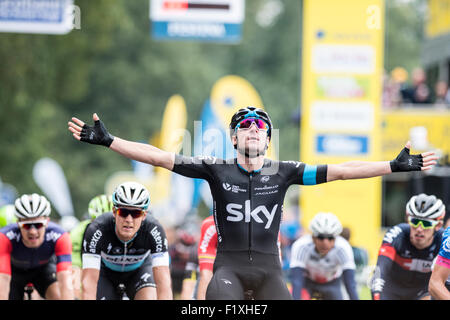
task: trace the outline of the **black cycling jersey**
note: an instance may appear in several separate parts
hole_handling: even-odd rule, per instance
[[[327,166],[323,165],[314,166],[294,161],[273,161],[265,158],[262,169],[249,173],[238,164],[236,159],[224,160],[213,157],[188,157],[176,155],[173,171],[177,173],[188,177],[205,179],[209,184],[212,194],[214,215],[218,236],[218,251],[247,251],[251,257],[252,252],[278,255],[277,239],[279,231],[282,210],[285,194],[289,186],[293,184],[312,185],[326,182]]]
[[[105,267],[113,271],[120,272],[134,271],[142,266],[147,257],[151,256],[153,266],[169,266],[168,245],[164,230],[160,224],[151,214],[147,214],[134,238],[126,242],[121,241],[117,236],[115,230],[115,220],[112,212],[103,214],[95,219],[87,228],[84,236],[82,252],[83,262],[83,268],[92,268],[99,269]]]
[[[372,281],[372,293],[375,298],[378,294],[380,299],[384,300],[415,299],[419,299],[428,294],[428,283],[431,276],[431,269],[433,261],[438,254],[442,238],[443,230],[441,229],[435,233],[433,241],[429,247],[420,250],[413,246],[410,241],[410,226],[406,223],[401,223],[389,229],[386,233],[379,251],[376,269]]]

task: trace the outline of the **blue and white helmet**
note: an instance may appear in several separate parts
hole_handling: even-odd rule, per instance
[[[26,219],[39,217],[43,216],[44,217],[48,217],[51,212],[51,207],[49,202],[44,196],[34,193],[29,195],[25,194],[18,198],[15,202],[15,214],[18,219]]]
[[[136,182],[126,182],[121,184],[117,187],[113,193],[112,197],[113,205],[116,207],[121,207],[125,206],[130,207],[135,207],[140,209],[147,210],[149,206],[150,202],[150,198],[148,190],[141,184]]]

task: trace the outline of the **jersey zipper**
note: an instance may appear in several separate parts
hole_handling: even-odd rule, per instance
[[[127,243],[129,242],[124,242],[124,253],[122,263],[122,272],[124,272],[125,266],[126,257],[127,251]]]
[[[253,260],[251,251],[252,247],[252,218],[250,215],[249,220],[249,228],[248,232],[249,238],[248,237],[249,243],[248,251],[249,261],[251,261]],[[249,190],[250,210],[251,212],[252,204],[252,175],[250,172],[249,177]]]

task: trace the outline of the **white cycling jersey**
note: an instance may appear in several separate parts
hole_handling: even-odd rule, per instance
[[[300,267],[306,270],[306,276],[311,280],[318,283],[327,283],[341,276],[343,272],[343,270],[356,268],[352,249],[348,241],[340,236],[336,237],[335,245],[325,256],[321,256],[316,250],[311,235],[305,235],[294,242],[292,246],[291,253],[290,268]]]

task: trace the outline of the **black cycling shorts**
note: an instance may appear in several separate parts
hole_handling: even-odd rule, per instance
[[[329,282],[321,284],[313,281],[308,278],[305,278],[305,283],[304,287],[308,292],[311,298],[314,298],[322,300],[344,300],[342,288],[343,284],[340,277]]]
[[[410,288],[400,284],[396,284],[391,281],[386,280],[383,290],[380,295],[380,300],[419,300],[424,298],[430,295],[427,287],[417,288]]]
[[[45,298],[45,294],[47,290],[50,285],[57,281],[56,276],[56,263],[51,262],[39,267],[25,270],[17,268],[11,265],[11,280],[10,285],[9,300],[24,300],[24,288],[28,283],[32,283],[35,289],[39,293],[41,297]]]
[[[156,287],[153,276],[152,267],[152,261],[149,256],[140,267],[134,271],[124,272],[119,272],[113,271],[107,268],[102,264],[97,287],[97,300],[120,300],[123,298],[120,296],[119,285],[122,284],[125,286],[125,293],[130,300],[133,300],[137,292],[141,289],[147,287]]]
[[[207,288],[206,297],[207,300],[245,300],[245,292],[251,289],[254,300],[293,300],[284,280],[280,260],[278,255],[266,254],[251,252],[252,260],[249,260],[249,252],[218,252],[214,264],[213,276]]]

